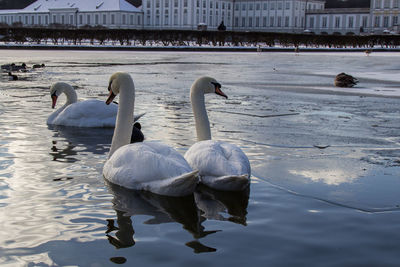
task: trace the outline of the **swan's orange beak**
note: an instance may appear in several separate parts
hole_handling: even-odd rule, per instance
[[[52,107],[54,110],[57,101],[57,97],[58,99],[57,95],[54,94],[51,96],[52,100]]]
[[[108,106],[111,102],[112,104],[112,102],[116,96],[111,89],[110,91],[109,89],[109,95],[106,101],[106,103]]]
[[[228,98],[228,96],[224,93],[222,92],[221,87],[216,85],[215,89],[215,93],[226,98],[227,100]]]

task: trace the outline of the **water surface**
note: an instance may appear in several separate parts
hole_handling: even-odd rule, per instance
[[[318,266],[375,265],[398,266],[400,245],[400,105],[399,54],[375,53],[368,57],[361,53],[314,53],[296,55],[289,53],[209,53],[62,51],[23,51],[1,50],[0,63],[44,63],[47,68],[18,73],[19,81],[9,81],[6,75],[1,75],[0,102],[0,212],[1,219],[0,244],[0,264],[6,266],[110,266],[120,263],[130,266],[217,266],[250,264],[254,266],[286,266],[291,265]],[[206,99],[214,138],[231,142],[241,147],[250,158],[253,174],[249,190],[237,193],[218,192],[201,186],[193,195],[182,198],[163,197],[149,193],[126,190],[106,183],[102,176],[102,168],[106,159],[112,136],[111,129],[84,129],[46,126],[46,118],[52,113],[49,86],[56,81],[65,81],[76,87],[79,99],[106,99],[109,76],[116,71],[127,71],[133,76],[136,88],[136,112],[147,112],[140,120],[147,140],[159,140],[174,147],[182,154],[196,141],[188,89],[195,78],[204,75],[214,76],[220,83],[229,100],[210,95]],[[339,90],[333,87],[333,77],[340,72],[350,73],[360,79],[359,85],[352,89]]]

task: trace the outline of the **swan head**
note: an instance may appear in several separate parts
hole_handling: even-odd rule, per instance
[[[58,97],[68,88],[69,89],[73,88],[69,84],[62,82],[58,82],[54,84],[50,87],[50,93],[52,100],[52,108],[55,108],[55,106],[57,102]]]
[[[205,76],[199,78],[193,83],[192,88],[200,88],[197,90],[202,90],[204,94],[212,93],[228,98],[228,97],[221,89],[221,84],[217,82],[217,80],[211,77]]]
[[[113,99],[120,93],[120,89],[122,85],[129,84],[133,84],[132,78],[131,77],[128,73],[120,72],[116,72],[110,77],[109,81],[108,92],[109,90],[109,95],[106,101],[107,106],[108,105],[113,102]]]

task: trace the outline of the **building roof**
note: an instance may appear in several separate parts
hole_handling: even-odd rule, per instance
[[[326,8],[366,8],[370,7],[370,0],[326,0],[325,7]]]
[[[142,11],[131,4],[124,0],[38,0],[18,12],[27,12],[31,13],[40,12],[49,12],[50,10],[61,9],[76,9],[81,12],[110,11],[121,11],[138,12]]]
[[[326,8],[328,9],[320,10],[315,10],[307,11],[307,13],[308,15],[313,14],[360,14],[358,13],[365,14],[369,14],[370,10],[369,8]]]

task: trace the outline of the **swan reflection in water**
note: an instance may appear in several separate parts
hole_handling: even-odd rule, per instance
[[[104,128],[72,127],[66,126],[48,125],[48,129],[54,132],[53,137],[59,138],[60,137],[65,139],[67,144],[65,146],[65,142],[60,142],[56,140],[53,140],[50,154],[53,156],[53,160],[71,163],[78,161],[77,157],[78,151],[74,148],[79,147],[79,152],[88,152],[99,155],[108,153],[114,130],[114,128]],[[131,143],[136,142],[140,142],[144,140],[144,136],[142,132],[140,123],[136,122],[132,131]]]
[[[48,125],[49,130],[53,131],[53,137],[56,138],[52,141],[52,145],[50,153],[53,161],[57,161],[69,163],[73,163],[79,161],[78,154],[88,152],[99,155],[108,153],[114,128],[91,128]],[[60,141],[60,137],[66,140]]]
[[[199,186],[194,195],[193,194],[185,197],[171,197],[158,195],[147,191],[140,191],[128,189],[105,181],[109,190],[113,195],[113,207],[116,212],[117,219],[107,219],[107,226],[106,235],[110,243],[117,248],[125,248],[135,245],[134,234],[135,233],[132,223],[132,216],[139,215],[148,215],[153,217],[145,222],[145,224],[159,224],[173,222],[180,223],[185,230],[192,234],[194,240],[186,243],[185,245],[193,249],[195,253],[210,252],[215,252],[216,248],[209,247],[200,243],[199,239],[217,232],[221,230],[206,231],[202,223],[207,219],[212,219],[229,221],[246,225],[246,221],[247,207],[249,195],[249,189],[239,192],[235,192],[217,191],[205,186]],[[228,219],[220,214],[226,212],[229,214]]]

